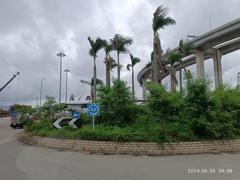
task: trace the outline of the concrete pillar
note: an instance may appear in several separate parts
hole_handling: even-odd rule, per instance
[[[143,100],[146,100],[146,79],[143,79],[142,82],[142,94]]]
[[[197,50],[196,53],[196,62],[197,74],[197,78],[202,79],[200,78],[204,78],[204,52],[199,50]]]
[[[222,70],[221,61],[222,55],[220,51],[219,50],[215,50],[213,56],[214,71],[215,87],[216,88],[217,88],[223,84],[222,77]]]

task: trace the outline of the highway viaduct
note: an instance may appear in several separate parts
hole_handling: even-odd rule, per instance
[[[182,67],[182,66],[187,67],[191,65],[196,64],[197,78],[204,78],[204,61],[210,58],[214,59],[213,60],[214,78],[215,83],[215,87],[221,86],[223,82],[222,77],[222,64],[221,62],[222,56],[240,49],[240,18],[239,18],[224,25],[210,31],[189,41],[193,47],[194,53],[186,57],[182,58],[183,66],[178,63],[173,65],[178,72]],[[143,99],[145,99],[146,93],[146,83],[147,79],[150,79],[151,75],[151,64],[148,64],[138,73],[137,78],[138,81],[142,87]],[[161,79],[167,77],[170,73],[161,74]],[[174,52],[178,50],[178,47],[173,49],[168,52]]]

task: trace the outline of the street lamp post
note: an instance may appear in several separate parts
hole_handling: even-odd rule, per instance
[[[62,84],[61,86],[62,76],[62,58],[66,56],[63,52],[59,52],[58,54],[57,52],[57,56],[61,57],[60,58],[60,77],[59,90],[59,105],[61,102],[61,88]]]
[[[67,88],[68,84],[68,72],[70,72],[70,70],[69,69],[65,69],[64,71],[66,74],[66,83],[65,96],[65,103],[67,103],[67,90],[68,86]]]
[[[40,108],[41,106],[41,102],[42,96],[42,92],[43,80],[47,79],[44,77],[45,78],[41,78],[41,82],[40,91]]]

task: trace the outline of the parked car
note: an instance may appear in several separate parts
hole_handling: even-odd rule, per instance
[[[16,112],[10,112],[10,121],[11,119],[10,127],[15,128],[13,129],[19,128],[23,128],[24,124],[24,123],[20,118],[18,113]]]

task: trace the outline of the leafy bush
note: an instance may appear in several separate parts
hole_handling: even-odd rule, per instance
[[[40,110],[39,115],[42,117],[47,117],[50,121],[54,121],[55,117],[54,116],[56,112],[60,112],[61,111],[65,108],[65,104],[58,104],[54,98],[49,96],[46,97],[46,102],[41,106],[39,110]]]
[[[186,93],[185,97],[186,111],[185,113],[190,116],[190,118],[200,117],[203,116],[207,116],[210,110],[211,111],[213,108],[213,100],[212,95],[210,91],[209,85],[209,81],[207,81],[203,79],[192,79],[188,82],[187,86]]]
[[[158,84],[154,83],[149,83],[148,85],[148,89],[150,93],[150,95],[148,98],[148,102],[147,104],[150,109],[158,118],[161,121],[167,120],[168,121],[175,121],[179,120],[179,118],[183,109],[184,109],[184,103],[181,94],[177,92],[171,93],[173,92],[167,92],[165,88],[162,86]]]
[[[125,142],[138,141],[152,141],[151,136],[145,132],[133,131],[133,129],[129,128],[124,128],[116,127],[112,126],[106,127],[99,125],[98,124],[93,131],[91,126],[84,126],[83,128],[79,129],[73,129],[65,127],[61,129],[45,128],[42,127],[48,124],[40,123],[33,123],[35,124],[30,127],[29,126],[26,130],[31,133],[35,135],[44,136],[53,138],[74,139],[89,140],[110,141],[118,141],[122,142],[127,141]]]
[[[83,125],[87,124],[91,124],[92,122],[92,118],[91,117],[86,114],[88,113],[81,113],[81,118],[83,122]]]
[[[108,87],[102,86],[98,89],[99,102],[101,106],[102,112],[101,121],[103,122],[107,122],[107,124],[111,125],[126,126],[127,124],[132,122],[131,116],[129,114],[129,106],[133,104],[131,100],[131,94],[128,87],[127,88],[126,82],[118,80],[114,80],[113,82],[113,86],[112,87]]]
[[[50,98],[44,106],[42,110],[44,115],[39,123],[29,123],[25,130],[34,134],[48,137],[106,141],[149,141],[160,142],[183,141],[238,138],[240,137],[240,89],[236,88],[222,87],[214,91],[210,90],[208,81],[189,78],[187,82],[187,86],[183,93],[175,92],[168,92],[160,85],[152,83],[148,84],[149,95],[146,105],[137,105],[132,102],[131,98],[131,94],[124,81],[114,80],[113,87],[108,87],[102,86],[98,89],[99,101],[101,108],[101,113],[94,131],[91,127],[91,118],[84,114],[82,116],[84,126],[80,129],[74,129],[70,127],[66,127],[59,130],[53,128],[51,122],[49,114],[59,110],[59,106]]]

